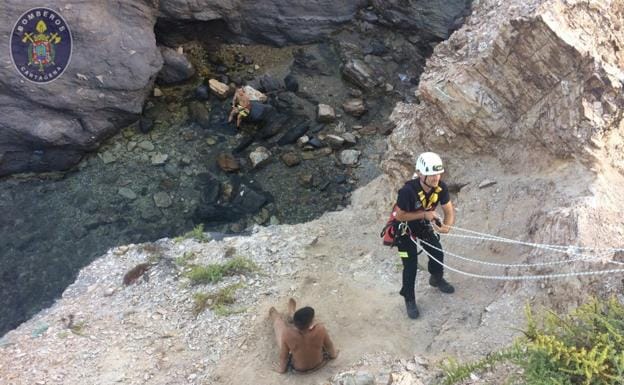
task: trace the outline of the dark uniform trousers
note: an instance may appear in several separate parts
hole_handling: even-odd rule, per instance
[[[402,283],[402,288],[400,293],[407,300],[415,300],[415,285],[418,263],[418,253],[416,241],[411,239],[409,235],[405,235],[398,238],[397,246],[403,264]],[[427,245],[421,244],[422,248],[424,249],[436,259],[443,263],[444,254],[441,250],[442,249],[439,237],[433,230],[430,224],[423,224],[415,228],[413,232],[413,237],[418,238],[440,249],[439,251]],[[432,276],[442,277],[443,273],[443,266],[431,258],[428,258],[428,271]]]

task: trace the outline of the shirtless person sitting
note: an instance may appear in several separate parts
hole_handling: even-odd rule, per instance
[[[247,95],[242,88],[238,88],[235,93],[232,102],[232,108],[228,120],[228,124],[232,121],[235,114],[237,115],[237,120],[236,125],[238,129],[240,126],[241,120],[249,115],[251,111],[251,103],[250,99]]]
[[[290,365],[297,372],[304,372],[314,370],[323,366],[327,360],[336,358],[338,351],[336,351],[325,327],[321,324],[314,322],[314,309],[310,307],[303,307],[295,312],[296,304],[294,299],[290,298],[288,305],[288,315],[292,317],[293,324],[287,323],[273,306],[269,309],[269,315],[272,321],[278,346],[280,350],[278,372],[285,373]]]

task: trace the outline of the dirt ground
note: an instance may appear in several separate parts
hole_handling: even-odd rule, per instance
[[[384,353],[394,357],[407,358],[422,354],[435,361],[449,356],[467,358],[486,352],[503,342],[507,342],[513,333],[509,327],[490,336],[483,336],[489,326],[484,321],[486,308],[501,295],[502,284],[494,282],[480,282],[451,273],[447,277],[456,286],[457,292],[451,295],[444,294],[428,285],[428,272],[420,271],[417,278],[417,301],[421,314],[419,319],[411,320],[406,316],[403,299],[399,295],[401,276],[400,261],[395,248],[391,249],[380,245],[377,226],[381,222],[363,217],[356,207],[339,215],[322,217],[318,222],[327,222],[326,235],[306,249],[306,257],[300,262],[306,264],[305,272],[279,283],[279,293],[289,293],[276,299],[269,298],[257,307],[259,316],[240,345],[232,348],[216,370],[218,383],[227,384],[253,383],[258,384],[319,384],[337,373],[358,365],[362,357]],[[336,346],[340,350],[339,357],[320,370],[310,374],[293,374],[281,375],[271,370],[278,357],[278,351],[274,341],[272,327],[268,317],[268,309],[274,305],[281,311],[285,311],[288,296],[294,297],[300,306],[310,305],[315,308],[318,320],[328,328]],[[419,264],[426,266],[424,257]]]

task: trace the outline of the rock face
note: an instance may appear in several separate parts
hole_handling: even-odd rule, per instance
[[[8,49],[0,50],[0,59],[3,64],[0,68],[0,175],[24,171],[41,171],[67,168],[78,161],[84,152],[97,148],[101,141],[115,132],[117,128],[136,120],[141,111],[144,98],[150,92],[155,74],[160,70],[163,62],[152,31],[156,16],[153,9],[144,2],[126,2],[113,9],[101,2],[54,1],[46,3],[46,7],[59,10],[72,32],[74,45],[70,64],[63,75],[51,83],[43,84],[30,83],[22,78],[11,62]],[[24,1],[8,0],[3,3],[3,22],[0,28],[0,34],[8,37],[14,24],[27,8]]]
[[[395,110],[394,119],[402,123],[399,131],[390,138],[398,153],[408,148],[411,139],[419,138],[421,144],[415,148],[449,146],[475,152],[490,152],[504,159],[514,155],[520,147],[525,147],[529,153],[542,158],[547,154],[560,158],[576,158],[589,164],[611,152],[614,162],[622,164],[621,138],[622,110],[624,103],[622,88],[624,57],[624,35],[621,18],[624,6],[613,1],[589,6],[579,2],[534,1],[522,6],[497,5],[491,1],[482,3],[481,14],[509,22],[497,24],[479,22],[477,17],[471,17],[470,27],[463,28],[437,49],[420,81],[419,94],[422,103],[418,106],[401,105]],[[577,22],[574,15],[583,16]]]
[[[62,2],[52,1],[45,6],[59,10],[72,31],[74,45],[70,64],[64,74],[49,84],[38,84],[25,81],[12,65],[8,50],[0,50],[0,59],[6,65],[0,66],[0,175],[26,171],[42,171],[64,169],[78,162],[84,152],[96,149],[103,140],[114,133],[118,128],[136,120],[142,109],[143,101],[153,85],[154,76],[162,67],[162,59],[152,31],[156,16],[153,8],[142,2],[126,2],[114,11],[99,3],[85,3],[76,1]],[[14,23],[25,9],[24,2],[10,0],[3,5],[4,22],[0,28],[3,35],[9,36]]]
[[[417,92],[420,101],[418,105],[398,104],[390,119],[398,124],[389,139],[389,150],[382,167],[398,185],[413,174],[415,158],[420,151],[432,150],[441,153],[446,164],[449,180],[471,185],[461,191],[461,215],[465,229],[471,218],[486,213],[494,231],[532,239],[538,243],[617,247],[622,239],[621,201],[624,182],[623,128],[624,32],[622,25],[624,6],[621,2],[592,2],[553,0],[535,0],[527,2],[501,2],[486,0],[478,3],[464,26],[447,41],[438,45],[428,62]],[[570,279],[552,288],[553,296],[565,302],[566,294],[575,290],[572,284],[591,286],[585,281]],[[553,257],[546,252],[537,252],[529,257],[531,261]],[[498,183],[487,189],[478,189],[478,183],[487,179]],[[488,196],[487,207],[476,204],[484,194]],[[593,289],[606,284],[602,279]]]
[[[159,9],[163,17],[180,20],[192,20],[203,21],[224,20],[233,33],[247,40],[279,45],[284,45],[288,43],[303,43],[317,40],[331,32],[338,26],[350,21],[359,9],[368,2],[361,0],[338,2],[327,0],[317,0],[309,1],[275,0],[251,2],[222,0],[218,1],[202,0],[198,1],[182,0],[160,2]]]
[[[465,10],[469,8],[472,0],[416,0],[407,2],[400,0],[373,0],[372,3],[374,7],[381,16],[380,22],[390,24],[399,28],[414,29],[441,40],[447,39],[452,31],[462,24],[460,19],[468,13]]]

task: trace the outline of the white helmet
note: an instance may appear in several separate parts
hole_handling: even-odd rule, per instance
[[[416,162],[416,169],[421,175],[425,176],[436,175],[444,173],[444,169],[442,161],[439,155],[433,152],[427,152],[420,154]]]

